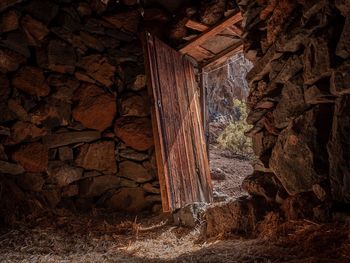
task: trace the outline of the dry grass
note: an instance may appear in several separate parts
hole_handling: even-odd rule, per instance
[[[87,215],[78,217],[64,212],[50,219],[45,219],[33,225],[19,225],[16,229],[4,230],[0,235],[0,262],[7,262],[167,262],[225,262],[258,263],[286,262],[290,263],[343,262],[350,262],[350,253],[349,230],[348,226],[338,224],[320,225],[312,222],[300,221],[285,223],[277,223],[277,218],[270,216],[261,227],[261,236],[256,239],[246,239],[239,237],[233,237],[228,240],[214,240],[199,243],[198,239],[200,235],[199,230],[175,227],[168,223],[166,217],[158,216],[159,217],[126,218],[122,215]]]

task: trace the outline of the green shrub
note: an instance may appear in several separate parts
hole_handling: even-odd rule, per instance
[[[234,99],[234,107],[236,107],[238,118],[230,122],[222,133],[218,137],[217,141],[221,148],[228,150],[235,155],[241,155],[247,157],[253,157],[252,142],[251,138],[247,137],[244,133],[252,127],[246,123],[247,114],[247,110],[245,102]]]

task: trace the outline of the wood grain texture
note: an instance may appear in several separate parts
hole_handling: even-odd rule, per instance
[[[154,114],[156,123],[153,127],[157,136],[156,149],[157,162],[163,202],[163,211],[172,211],[194,202],[212,202],[212,188],[205,140],[203,132],[199,99],[199,93],[192,64],[183,56],[160,41],[156,38],[148,35],[146,44],[147,48],[147,56],[146,61],[150,70],[148,70],[152,88]]]

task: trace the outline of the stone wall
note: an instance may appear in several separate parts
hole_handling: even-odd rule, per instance
[[[85,210],[94,207],[101,207],[119,211],[137,212],[142,210],[159,209],[160,205],[159,185],[156,176],[149,104],[145,83],[142,46],[138,37],[141,15],[135,7],[116,4],[107,7],[100,1],[5,0],[0,3],[0,179],[0,216],[2,222],[9,223],[19,216],[44,212],[49,208],[66,207]]]
[[[256,64],[246,77],[250,87],[250,94],[248,99],[249,113],[248,122],[255,127],[246,134],[253,138],[255,151],[264,165],[260,172],[256,172],[256,178],[247,179],[245,185],[249,189],[251,194],[264,195],[257,182],[263,177],[268,178],[272,177],[282,184],[277,191],[272,191],[272,199],[280,203],[288,217],[302,217],[308,215],[325,218],[335,202],[350,204],[350,123],[350,99],[349,74],[350,52],[348,46],[350,42],[349,21],[350,0],[323,1],[265,0],[247,1],[237,1],[243,13],[245,32],[245,55]]]

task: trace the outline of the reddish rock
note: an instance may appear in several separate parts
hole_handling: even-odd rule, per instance
[[[71,185],[69,185],[63,188],[62,193],[62,197],[70,197],[77,196],[79,193],[79,186],[75,184]]]
[[[144,183],[150,181],[154,178],[152,174],[148,172],[146,168],[142,165],[134,162],[129,161],[125,161],[119,164],[119,175],[126,178],[130,179],[139,183]]]
[[[30,43],[34,45],[39,45],[41,41],[45,38],[49,31],[45,25],[39,21],[34,19],[31,16],[27,15],[21,20],[21,24],[25,32]]]
[[[145,88],[146,84],[146,76],[144,75],[137,75],[135,80],[132,86],[131,87],[132,90],[137,91],[141,90],[141,89]]]
[[[35,143],[28,144],[23,146],[12,155],[12,159],[18,162],[23,166],[26,171],[31,172],[45,172],[48,166],[48,149],[42,144],[37,142]]]
[[[12,80],[12,83],[14,87],[27,93],[31,95],[35,95],[43,97],[48,95],[50,91],[49,87],[47,84],[42,70],[38,68],[27,66],[25,66],[17,72]]]
[[[78,90],[78,104],[73,110],[73,118],[78,121],[82,123],[85,127],[102,131],[112,125],[113,120],[116,113],[116,98],[112,95],[103,91],[103,90],[98,87],[94,85],[85,85]]]
[[[5,32],[9,32],[17,29],[19,25],[19,15],[16,11],[12,10],[10,10],[2,15],[0,18],[0,32],[5,33]]]
[[[19,65],[25,62],[25,57],[19,54],[8,49],[0,49],[0,72],[5,73],[16,71],[19,67]]]
[[[74,73],[76,61],[76,56],[73,47],[62,41],[58,40],[51,40],[48,46],[48,67],[50,70],[64,74],[65,73]]]
[[[40,173],[26,173],[20,176],[19,175],[17,182],[20,187],[25,190],[37,192],[40,192],[45,182],[45,181],[42,174]]]
[[[114,75],[116,71],[116,68],[110,64],[108,62],[106,58],[100,55],[89,55],[91,56],[84,57],[80,60],[79,64],[81,68],[82,68],[86,71],[87,75],[104,85],[108,87],[112,86],[114,82]]]
[[[124,188],[120,190],[109,199],[106,204],[108,208],[119,211],[134,212],[138,212],[143,210],[149,206],[149,204],[146,200],[145,197],[145,193],[142,188]]]
[[[101,141],[94,143],[90,144],[86,144],[80,147],[80,152],[76,160],[76,164],[88,170],[97,170],[99,171],[115,173],[117,170],[115,156],[115,145],[113,141]]]
[[[28,140],[46,135],[47,132],[44,130],[29,122],[18,121],[11,129],[12,133],[12,138],[15,143],[18,143],[25,140]]]
[[[145,117],[149,115],[150,115],[150,107],[148,99],[146,96],[137,95],[133,94],[129,94],[129,95],[123,98],[121,102],[121,112],[122,116],[128,116]]]
[[[147,118],[123,117],[115,122],[114,130],[117,136],[128,146],[140,151],[144,151],[152,147],[154,142],[153,138],[151,120]]]
[[[130,32],[137,32],[139,23],[140,21],[140,13],[137,11],[131,11],[129,12],[124,12],[117,14],[116,14],[109,16],[105,16],[104,19],[105,20],[115,27],[119,29],[123,29]]]

